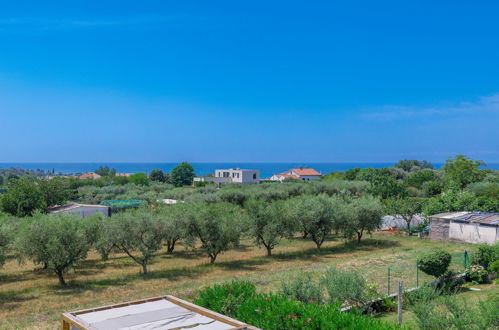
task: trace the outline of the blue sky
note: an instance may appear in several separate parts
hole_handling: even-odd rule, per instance
[[[460,153],[489,162],[499,162],[499,3],[492,1],[171,1],[20,1],[0,3],[0,162],[138,162],[213,161],[388,162],[408,158],[441,161]]]

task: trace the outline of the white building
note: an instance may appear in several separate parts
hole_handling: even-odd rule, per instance
[[[238,183],[242,184],[255,183],[259,183],[260,179],[260,172],[257,170],[251,170],[235,168],[230,169],[219,169],[215,170],[215,177],[195,177],[193,182],[204,182],[227,183]]]
[[[287,178],[297,179],[301,180],[308,181],[320,178],[323,177],[321,176],[323,175],[314,169],[310,168],[305,168],[299,167],[301,168],[293,168],[282,173],[273,175],[273,176],[267,179],[268,180],[278,181],[282,181]]]
[[[492,245],[499,241],[499,213],[479,212],[450,212],[434,215],[430,217],[430,230],[429,237],[434,240],[449,241],[454,241],[472,243],[486,243]]]

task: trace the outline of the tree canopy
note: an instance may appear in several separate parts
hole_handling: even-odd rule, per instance
[[[187,162],[183,162],[175,167],[172,171],[170,177],[172,185],[173,183],[176,187],[180,187],[186,185],[191,185],[193,181],[194,175],[194,170],[192,166],[188,163]]]
[[[487,172],[478,168],[484,164],[483,162],[478,160],[474,161],[463,155],[457,155],[455,158],[447,160],[447,161],[443,167],[443,170],[445,174],[445,179],[458,185],[461,189],[465,188],[469,184],[475,182],[480,181],[485,178]]]

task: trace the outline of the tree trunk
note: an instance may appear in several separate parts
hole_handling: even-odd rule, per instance
[[[306,239],[307,238],[309,233],[305,230],[303,232],[302,239]]]
[[[323,242],[316,241],[315,244],[316,242],[317,249],[319,249],[320,251],[322,243]]]
[[[148,274],[147,265],[146,263],[142,263],[143,275],[147,275]]]
[[[175,245],[175,241],[167,241],[167,252],[168,254],[172,254],[174,250]]]
[[[363,233],[361,232],[357,232],[358,243],[360,244]]]
[[[413,235],[412,234],[411,229],[410,222],[411,221],[407,222],[407,227],[409,236]]]
[[[41,269],[45,270],[48,269],[48,263],[47,262],[43,262],[43,268]]]
[[[210,264],[214,264],[216,259],[217,255],[210,255]]]
[[[59,281],[59,284],[62,286],[66,286],[67,284],[64,279],[63,276],[63,272],[61,271],[57,271],[57,270],[55,271]]]
[[[266,247],[267,251],[267,256],[272,256],[272,248],[270,247]]]

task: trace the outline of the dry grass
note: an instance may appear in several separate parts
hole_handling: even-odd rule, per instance
[[[166,294],[172,294],[190,300],[199,288],[210,283],[238,278],[250,280],[256,284],[261,291],[274,290],[279,287],[282,280],[295,276],[304,270],[323,271],[332,265],[358,269],[362,271],[370,282],[376,284],[381,292],[386,293],[388,265],[392,268],[392,287],[395,287],[396,280],[400,278],[406,280],[406,287],[415,285],[415,262],[417,255],[438,247],[444,248],[452,253],[454,258],[453,265],[454,269],[462,269],[462,252],[468,245],[420,240],[414,237],[399,237],[376,234],[359,245],[338,240],[326,242],[319,252],[313,243],[298,238],[284,241],[276,248],[274,257],[265,257],[265,250],[252,246],[251,241],[243,241],[241,248],[222,253],[214,266],[208,265],[208,258],[199,250],[186,250],[180,245],[174,255],[159,254],[150,267],[150,275],[143,277],[139,272],[141,267],[124,255],[118,254],[114,255],[107,261],[101,261],[97,254],[92,253],[75,272],[68,273],[69,288],[59,288],[56,276],[41,270],[35,270],[31,263],[20,265],[11,257],[0,271],[0,328],[48,328],[53,329],[59,327],[60,312],[91,307]],[[420,280],[431,280],[428,276],[420,274]]]

